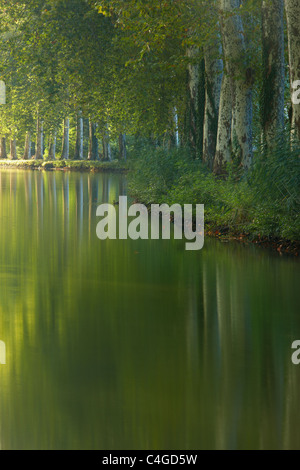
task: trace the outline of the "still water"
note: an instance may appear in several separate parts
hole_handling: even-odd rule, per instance
[[[58,172],[2,171],[0,177],[0,443],[1,449],[102,449],[106,450],[257,449],[300,449],[300,367],[291,362],[291,342],[300,338],[299,283],[299,262],[261,249],[207,240],[202,251],[185,252],[184,241],[151,240],[147,241],[100,241],[96,235],[96,208],[100,203],[113,201],[126,194],[126,181],[123,176]]]

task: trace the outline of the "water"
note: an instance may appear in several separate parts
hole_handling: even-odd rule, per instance
[[[0,177],[0,444],[2,449],[128,449],[132,450],[233,449],[300,449],[299,405],[300,367],[291,362],[291,343],[300,337],[299,294],[299,262],[264,250],[233,243],[228,244],[206,239],[203,251],[186,252],[183,241],[100,241],[96,236],[96,207],[102,202],[118,200],[119,194],[126,194],[126,182],[124,176],[57,172],[53,173],[13,171],[1,171]]]

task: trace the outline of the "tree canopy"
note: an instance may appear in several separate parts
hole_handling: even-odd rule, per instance
[[[19,149],[24,149],[26,134],[31,133],[36,139],[38,115],[42,123],[45,137],[55,134],[59,139],[74,138],[78,113],[94,124],[97,137],[115,139],[121,135],[138,136],[169,145],[175,144],[188,145],[195,158],[203,159],[209,167],[218,173],[234,158],[246,169],[252,164],[253,148],[263,135],[268,146],[289,126],[293,126],[293,138],[299,139],[298,109],[292,102],[292,87],[299,70],[299,59],[291,38],[295,33],[295,18],[299,20],[297,3],[291,0],[284,1],[256,0],[179,0],[138,0],[48,0],[10,1],[0,0],[0,79],[5,81],[7,88],[7,102],[1,107],[0,122],[0,134],[16,141]],[[64,137],[64,119],[71,119],[71,134]]]

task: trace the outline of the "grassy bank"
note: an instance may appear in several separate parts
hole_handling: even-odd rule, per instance
[[[232,165],[228,168],[228,177],[224,179],[216,178],[201,162],[191,159],[189,152],[183,149],[167,151],[161,148],[143,147],[131,149],[131,158],[128,163],[116,160],[112,162],[59,160],[55,161],[29,160],[0,160],[0,168],[7,169],[11,168],[50,171],[83,171],[128,173],[128,186],[130,194],[137,200],[147,205],[155,203],[205,205],[205,231],[207,235],[225,239],[236,239],[246,243],[253,243],[272,247],[280,252],[298,254],[300,249],[300,219],[299,215],[300,201],[300,168],[299,149],[295,151],[280,149],[267,156],[257,156],[252,169],[246,176]]]
[[[56,160],[58,161],[30,160],[11,160],[7,159],[5,160],[0,160],[0,168],[5,169],[14,168],[18,169],[39,170],[51,171],[56,170],[84,171],[105,172],[127,172],[127,164],[124,162],[120,162],[116,160],[112,162],[90,161]]]
[[[292,253],[296,255],[299,251],[300,231],[300,219],[299,215],[300,201],[300,169],[299,150],[285,152],[282,148],[267,156],[255,156],[255,162],[250,172],[246,175],[232,165],[228,169],[228,177],[224,179],[217,178],[200,162],[191,159],[188,152],[182,149],[169,151],[154,147],[137,150],[131,164],[131,171],[128,176],[130,193],[135,199],[148,205],[153,203],[180,204],[205,204],[205,231],[207,235],[228,239],[237,239],[244,242],[270,246],[280,252]]]

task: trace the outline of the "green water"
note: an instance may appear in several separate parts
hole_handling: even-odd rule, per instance
[[[96,235],[96,208],[99,203],[117,200],[120,194],[127,194],[124,176],[56,172],[2,171],[0,177],[0,339],[6,345],[6,364],[0,365],[0,445],[2,449],[118,449],[143,450],[300,448],[300,367],[291,362],[291,342],[300,338],[299,283],[299,262],[261,249],[207,240],[202,251],[186,252],[183,241],[99,241]]]

